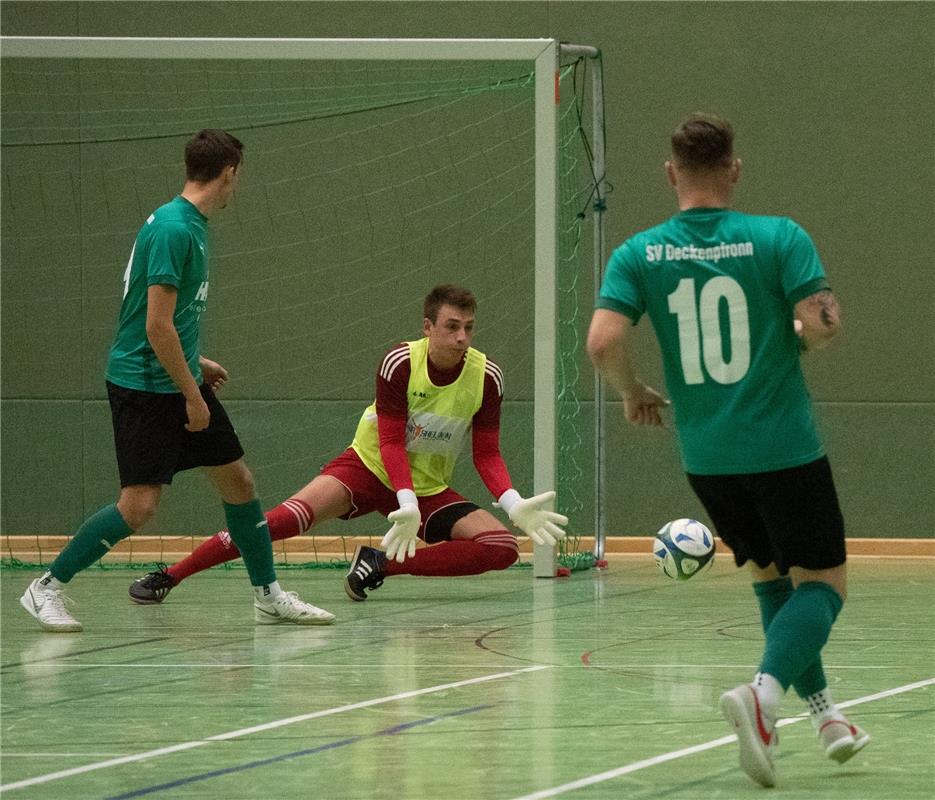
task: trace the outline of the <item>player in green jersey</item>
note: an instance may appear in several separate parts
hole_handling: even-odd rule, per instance
[[[121,487],[118,501],[98,511],[84,522],[44,575],[31,582],[20,602],[45,630],[60,632],[82,631],[82,625],[68,612],[63,589],[70,580],[151,519],[159,504],[163,486],[170,484],[176,472],[202,466],[221,497],[231,538],[237,543],[254,589],[254,615],[256,623],[330,624],[335,616],[283,591],[276,580],[270,537],[239,440],[225,411],[215,394],[229,378],[224,368],[200,354],[200,319],[207,301],[209,286],[207,222],[210,217],[229,203],[239,183],[243,144],[225,131],[201,130],[185,147],[186,180],[181,194],[149,216],[137,236],[124,276],[123,302],[106,372]]]
[[[790,685],[805,700],[826,755],[841,764],[865,746],[871,737],[848,721],[831,699],[820,656],[846,595],[844,526],[828,461],[818,436],[800,364],[800,351],[823,347],[840,328],[839,311],[814,245],[804,230],[789,218],[748,215],[729,208],[742,163],[733,156],[733,131],[729,122],[713,115],[694,114],[681,123],[672,137],[672,156],[664,168],[677,197],[679,213],[661,224],[632,236],[612,254],[588,334],[588,352],[595,366],[621,396],[629,423],[662,426],[661,410],[670,402],[638,378],[631,352],[631,328],[647,312],[659,340],[683,463],[690,483],[739,565],[749,562],[766,638],[765,652],[755,679],[721,696],[720,708],[739,737],[741,766],[756,781],[769,787],[776,782],[772,758],[780,700]]]

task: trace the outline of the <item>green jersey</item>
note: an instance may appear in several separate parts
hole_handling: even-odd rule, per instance
[[[190,201],[178,196],[151,214],[138,233],[124,277],[124,294],[115,339],[111,348],[106,373],[107,381],[127,388],[159,393],[173,393],[181,391],[162,366],[149,343],[146,331],[148,288],[153,285],[167,285],[175,287],[178,293],[173,319],[187,363],[197,383],[201,383],[200,356],[200,318],[205,309],[208,293],[208,256],[207,219]]]
[[[799,359],[798,340],[793,328],[793,308],[798,301],[827,287],[824,270],[810,236],[790,218],[750,215],[726,209],[698,208],[681,212],[660,225],[632,236],[612,254],[596,307],[618,311],[636,322],[648,312],[661,346],[667,388],[673,403],[683,463],[687,472],[697,474],[733,474],[762,472],[802,465],[823,455]]]

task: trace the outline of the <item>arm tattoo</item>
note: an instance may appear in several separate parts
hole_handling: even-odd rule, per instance
[[[830,289],[826,289],[819,292],[815,295],[815,300],[820,307],[820,315],[822,323],[829,328],[837,322],[838,313],[836,300]]]

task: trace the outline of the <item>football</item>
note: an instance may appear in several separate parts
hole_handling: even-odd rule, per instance
[[[702,523],[692,519],[677,519],[666,524],[659,530],[653,543],[653,555],[655,563],[663,574],[674,580],[687,580],[709,569],[713,564],[715,553],[715,540],[709,529]]]

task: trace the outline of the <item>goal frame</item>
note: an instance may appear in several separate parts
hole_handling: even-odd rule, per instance
[[[415,61],[444,60],[485,61],[510,60],[532,62],[535,76],[535,140],[534,349],[534,456],[533,489],[536,494],[556,488],[557,475],[557,400],[555,391],[557,364],[558,169],[559,43],[556,39],[462,39],[246,38],[175,37],[171,38],[117,37],[55,37],[1,36],[2,58],[80,58],[238,60],[358,60]],[[554,577],[557,560],[554,547],[534,546],[533,570],[535,577]]]

